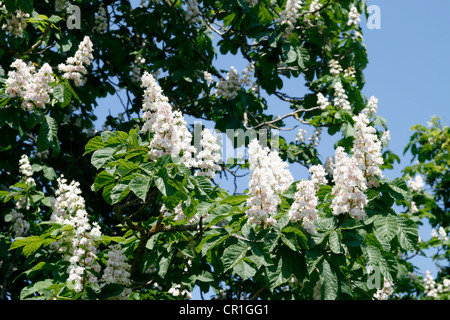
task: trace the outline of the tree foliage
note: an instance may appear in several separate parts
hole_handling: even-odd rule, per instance
[[[368,134],[377,141],[387,129],[386,120],[376,114],[376,101],[361,94],[364,84],[363,72],[368,60],[358,16],[366,13],[366,2],[360,0],[324,1],[301,1],[302,7],[292,7],[294,1],[252,1],[236,0],[214,1],[143,1],[141,5],[127,1],[71,1],[81,9],[81,28],[70,29],[67,22],[74,17],[64,1],[6,1],[0,12],[1,22],[14,28],[4,28],[0,35],[0,122],[1,146],[0,293],[1,299],[186,299],[197,285],[204,294],[212,289],[216,298],[249,299],[379,299],[389,283],[399,284],[400,297],[406,289],[404,275],[413,267],[402,257],[421,248],[418,242],[418,219],[409,209],[412,200],[421,206],[420,214],[429,218],[433,226],[448,226],[448,127],[438,133],[418,126],[408,147],[421,163],[405,169],[406,175],[425,174],[434,194],[411,192],[405,176],[391,180],[371,175],[368,168],[362,174],[375,180],[362,194],[366,200],[361,219],[354,219],[349,210],[343,214],[333,212],[337,171],[328,171],[327,182],[318,186],[315,194],[317,215],[312,233],[302,222],[292,220],[289,211],[300,195],[297,180],[279,194],[275,212],[271,217],[275,223],[248,223],[249,191],[238,194],[220,187],[220,178],[226,173],[236,176],[249,169],[249,162],[225,161],[215,179],[199,174],[196,169],[165,154],[155,160],[148,158],[149,146],[156,132],[142,132],[145,88],[140,80],[143,74],[153,75],[174,111],[211,123],[221,132],[277,129],[281,134],[292,118],[300,127],[317,132],[310,140],[289,141],[284,137],[269,133],[268,141],[278,141],[276,154],[284,161],[309,169],[322,163],[317,147],[320,131],[340,137],[335,146],[350,156],[360,141],[359,115],[366,115]],[[25,61],[34,80],[47,62],[52,69],[48,101],[42,106],[30,96],[13,95],[8,89],[14,62]],[[87,38],[93,43],[92,64],[88,63],[80,81],[67,75],[59,65],[69,64]],[[109,117],[100,133],[94,126],[99,98],[119,94],[124,113]],[[241,58],[249,65],[232,84],[233,71],[220,69],[218,63],[226,54]],[[391,168],[398,159],[383,141],[382,169]],[[277,100],[274,107],[287,104],[291,110],[278,119],[271,113],[269,101]],[[293,95],[285,90],[287,81],[295,82],[299,94]],[[425,142],[429,135],[443,146],[437,149]],[[13,24],[20,12],[27,15],[19,26]],[[395,202],[407,206],[406,212],[396,212]],[[378,276],[377,286],[370,285],[374,271]],[[74,196],[65,202],[61,200],[62,195]],[[79,274],[75,266],[83,266]]]

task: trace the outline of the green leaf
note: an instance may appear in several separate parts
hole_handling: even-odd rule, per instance
[[[379,248],[375,246],[371,245],[367,245],[362,247],[363,252],[369,266],[379,266],[381,261],[381,252]]]
[[[167,273],[170,263],[172,259],[173,255],[170,251],[170,245],[168,250],[165,251],[161,254],[159,262],[159,267],[158,274],[160,277],[164,277]]]
[[[115,297],[119,295],[123,292],[124,288],[122,285],[115,283],[109,283],[102,287],[101,291],[98,297],[101,300],[105,300],[109,298]]]
[[[93,138],[86,144],[85,148],[85,152],[84,155],[93,152],[106,146],[106,143],[103,142],[101,136],[97,136]]]
[[[39,293],[43,291],[45,289],[53,285],[55,280],[51,279],[47,279],[45,280],[36,282],[36,283],[26,286],[28,287],[23,288],[20,294],[20,299],[23,300],[30,295],[35,293]]]
[[[321,282],[322,280],[321,292],[324,300],[336,300],[338,296],[338,279],[336,274],[327,260],[323,259],[319,265],[320,276]]]
[[[220,202],[222,204],[229,204],[233,206],[238,205],[246,201],[248,197],[247,195],[234,195],[227,197]]]
[[[233,244],[225,248],[222,258],[223,263],[225,270],[223,271],[226,271],[238,264],[246,255],[249,247],[249,245],[241,241],[239,241],[235,244]]]
[[[242,278],[242,280],[246,280],[252,277],[256,274],[256,269],[245,260],[241,260],[233,269],[233,273],[234,272]]]
[[[419,235],[418,232],[418,227],[416,223],[409,219],[404,217],[397,216],[398,227],[397,234],[398,239],[401,247],[405,250],[413,250],[417,244]]]
[[[341,254],[343,253],[343,249],[341,243],[340,232],[338,233],[339,232],[335,230],[331,232],[329,236],[329,245],[332,252],[336,254]]]
[[[72,93],[65,86],[61,84],[58,84],[53,87],[53,95],[58,102],[60,103],[63,108],[67,106],[71,101],[72,97]]]
[[[212,273],[208,271],[203,270],[201,274],[191,276],[197,281],[204,282],[212,282],[214,281],[214,277]]]
[[[129,194],[130,190],[127,184],[121,184],[121,183],[116,185],[112,188],[110,196],[111,198],[112,204],[114,204],[120,202]]]
[[[23,247],[22,251],[25,256],[27,257],[34,253],[35,252],[43,245],[47,245],[55,241],[55,239],[48,239],[42,238],[38,236],[29,236],[31,237],[23,238],[16,238],[14,242],[11,244],[10,249],[11,250]]]
[[[139,175],[141,176],[137,176],[131,180],[129,186],[130,190],[134,192],[136,196],[144,201],[146,201],[147,194],[151,186],[151,184],[152,178],[147,176]]]
[[[108,163],[114,160],[114,153],[116,152],[116,148],[112,147],[105,147],[107,148],[100,149],[95,151],[92,156],[91,161],[92,165],[97,169],[99,169],[103,167]]]
[[[396,199],[401,200],[406,200],[410,199],[411,196],[410,196],[406,182],[401,178],[395,178],[395,179],[387,183],[388,189],[389,194]]]
[[[168,197],[175,194],[178,191],[173,181],[171,181],[168,173],[166,168],[161,168],[158,172],[154,177],[154,181],[156,186],[161,193],[165,196]]]
[[[377,238],[381,243],[385,242],[389,242],[397,235],[398,225],[396,217],[390,214],[385,214],[387,215],[380,216],[374,221],[373,225],[374,229],[374,233]]]
[[[114,184],[115,180],[115,178],[105,170],[102,170],[96,177],[93,186],[93,190],[96,192],[102,188],[103,187],[110,184]]]
[[[60,150],[59,139],[58,141],[57,133],[58,129],[56,121],[50,116],[45,116],[41,124],[37,140],[37,151],[40,152],[44,151],[52,147],[53,153],[55,156],[59,154]]]

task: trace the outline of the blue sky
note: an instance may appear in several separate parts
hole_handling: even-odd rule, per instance
[[[403,150],[409,140],[411,127],[416,124],[426,125],[433,115],[440,116],[446,125],[450,119],[450,21],[448,17],[450,10],[450,0],[369,0],[367,5],[378,5],[381,11],[381,29],[370,30],[365,27],[366,21],[362,19],[364,42],[368,50],[369,64],[364,72],[366,83],[363,92],[367,97],[376,96],[379,100],[378,114],[386,119],[391,135],[390,148],[401,157],[401,162],[392,170],[385,171],[385,176],[392,179],[401,175],[401,170],[410,163],[411,158],[410,154],[403,155]],[[99,129],[109,111],[113,115],[123,110],[116,96],[99,100],[98,114],[99,118],[98,125]],[[323,159],[334,154],[333,145],[337,137],[330,138],[323,134],[319,149]],[[222,57],[218,64],[228,70],[232,64],[240,73],[246,65],[233,57]],[[436,274],[436,269],[430,261],[422,259],[414,260],[423,272],[429,270]],[[282,104],[277,99],[271,107],[275,114],[282,115],[289,107]],[[430,237],[431,228],[426,225],[419,229],[421,238],[427,241]],[[296,179],[304,178],[305,172],[295,166],[290,169]],[[293,90],[295,84],[287,84]],[[193,298],[199,298],[197,290]],[[298,92],[300,97],[304,92]],[[223,186],[231,185],[225,182]]]

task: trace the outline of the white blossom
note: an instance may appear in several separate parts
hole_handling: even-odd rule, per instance
[[[187,0],[186,19],[189,23],[194,24],[201,21],[201,17],[200,16],[201,14],[197,0]]]
[[[383,144],[388,145],[391,139],[390,132],[391,131],[388,130],[384,131],[380,140]]]
[[[326,173],[326,172],[322,165],[314,165],[309,168],[309,172],[311,173],[311,181],[312,181],[316,191],[320,188],[320,184],[321,185],[327,184]]]
[[[320,108],[320,109],[324,110],[330,103],[329,101],[322,93],[318,93],[317,96],[317,103]]]
[[[377,300],[388,300],[390,296],[394,293],[393,284],[394,286],[393,282],[384,279],[383,286],[383,288],[376,290],[378,291],[374,294],[374,298]]]
[[[85,36],[83,40],[79,45],[74,57],[68,57],[65,64],[59,64],[58,67],[59,71],[63,73],[63,77],[74,81],[75,86],[80,86],[84,84],[85,80],[84,76],[87,74],[87,70],[85,66],[91,65],[93,58],[93,45],[89,37]]]
[[[232,99],[236,97],[238,93],[238,92],[241,88],[241,81],[239,75],[236,70],[233,66],[231,66],[226,78],[226,80],[222,79],[221,79],[217,85],[216,92],[216,96],[221,96],[226,99]]]
[[[316,17],[320,15],[320,12],[318,12],[322,7],[321,3],[320,5],[320,0],[313,0],[310,5],[309,10],[310,13],[313,13]]]
[[[26,235],[29,230],[30,226],[29,222],[25,219],[23,214],[19,212],[12,208],[11,213],[11,219],[13,230],[14,233],[16,237],[20,237]]]
[[[333,177],[335,184],[332,189],[332,194],[334,197],[331,205],[334,215],[339,215],[345,213],[349,213],[354,219],[359,220],[366,216],[364,209],[368,202],[367,198],[364,192],[367,188],[367,180],[365,178],[356,158],[347,156],[342,147],[337,147],[335,155],[335,164],[333,172]]]
[[[192,295],[187,289],[181,290],[181,286],[182,285],[178,284],[167,291],[167,292],[175,297],[182,296],[184,296],[185,299],[191,299],[192,297]]]
[[[14,36],[19,37],[23,37],[23,32],[27,25],[27,21],[26,20],[31,16],[27,13],[25,13],[19,9],[18,9],[13,13],[9,13],[9,11],[6,17],[6,23],[2,25],[2,29]],[[4,4],[3,6],[1,1],[0,0],[0,9],[2,9],[6,10],[6,8]]]
[[[268,219],[276,214],[278,205],[281,201],[279,194],[287,190],[293,181],[293,177],[287,168],[287,163],[283,162],[276,151],[270,151],[267,147],[263,148],[260,144],[257,139],[253,139],[250,143],[248,148],[251,177],[250,176],[247,204],[247,208],[246,214],[250,223],[258,224],[267,223]],[[269,219],[269,224],[273,225],[274,221]]]
[[[415,202],[413,201],[411,202],[410,211],[411,213],[415,213],[419,212],[419,210]]]
[[[132,290],[128,287],[131,285],[130,275],[130,271],[131,267],[127,260],[127,258],[124,253],[120,246],[118,244],[114,245],[110,245],[109,248],[110,249],[106,255],[106,267],[103,272],[101,280],[101,287],[102,287],[108,284],[119,284],[125,286],[124,291],[118,296],[114,298],[118,299],[127,299]]]
[[[354,116],[352,120],[356,121],[354,126],[356,131],[355,138],[352,150],[353,156],[358,162],[359,166],[367,180],[369,188],[375,186],[375,187],[379,185],[377,177],[383,178],[382,170],[379,168],[383,164],[382,151],[382,146],[376,134],[376,129],[369,125],[369,119],[365,113],[361,113],[357,116]]]
[[[347,68],[344,72],[344,77],[353,78],[355,78],[356,71],[354,67],[351,67]]]
[[[99,7],[98,11],[95,17],[95,23],[94,30],[99,33],[103,34],[104,33],[108,30],[108,25],[107,12],[103,3],[101,3]]]
[[[427,297],[437,299],[438,297],[438,293],[436,287],[435,288],[436,283],[434,280],[434,278],[429,270],[427,270],[426,273],[426,275],[423,280],[424,286],[424,293],[425,293]]]
[[[329,64],[330,68],[330,74],[331,74],[335,76],[339,75],[343,70],[343,69],[340,65],[338,61],[334,59],[332,59]]]
[[[295,141],[299,141],[297,142],[301,143],[305,142],[306,136],[306,130],[302,129],[299,129],[295,139]]]
[[[359,22],[361,21],[360,16],[360,14],[355,6],[353,4],[350,6],[350,10],[349,12],[347,25],[350,26],[354,25],[355,27],[359,26]]]
[[[348,98],[347,93],[346,95],[345,90],[340,82],[337,82],[334,87],[335,91],[334,100],[334,106],[337,108],[341,108],[344,110],[349,111],[351,110],[351,106],[348,100],[347,101]]]
[[[287,24],[287,28],[285,31],[285,35],[288,36],[291,34],[295,27],[294,26],[296,23],[299,17],[299,12],[302,7],[302,1],[300,0],[287,0],[285,6],[285,8],[280,12],[278,20],[277,20],[280,25]]]
[[[187,124],[180,111],[173,111],[168,99],[163,93],[161,88],[155,79],[146,71],[142,77],[142,86],[144,90],[143,112],[142,119],[144,122],[141,132],[145,133],[149,130],[153,136],[150,142],[148,155],[150,159],[155,160],[166,154],[170,154],[188,167],[193,167],[194,163],[193,155],[196,150],[191,144],[192,136],[187,127]],[[183,153],[180,158],[181,151]]]
[[[366,107],[362,112],[367,114],[369,118],[372,115],[376,114],[378,110],[378,105],[379,99],[373,96],[371,96]]]
[[[423,189],[425,184],[422,177],[420,175],[416,175],[414,179],[409,178],[407,184],[408,182],[408,186],[411,190],[416,192],[419,191]]]
[[[217,138],[209,129],[205,128],[202,132],[202,138],[200,142],[202,149],[196,156],[197,161],[196,165],[200,170],[195,173],[195,175],[206,176],[214,180],[216,173],[222,169],[218,163],[220,163],[222,156],[220,152],[221,150],[221,145],[217,142]]]
[[[85,209],[85,202],[80,190],[78,182],[72,181],[69,185],[63,176],[62,176],[57,179],[59,187],[55,194],[56,196],[52,203],[53,211],[51,220],[64,225],[69,225],[74,228],[68,231],[64,231],[62,241],[62,246],[68,248],[69,257],[66,259],[71,263],[68,269],[69,273],[69,281],[74,281],[74,288],[76,292],[81,292],[87,283],[95,283],[99,280],[91,273],[86,270],[100,271],[100,266],[96,263],[97,255],[97,250],[96,243],[101,234],[99,225],[95,222],[91,225],[89,222],[88,215]]]
[[[31,111],[34,107],[42,109],[50,102],[50,95],[53,91],[52,87],[49,84],[55,81],[55,79],[52,74],[52,69],[49,64],[45,63],[36,73],[36,68],[31,64],[26,64],[22,59],[16,59],[11,65],[11,67],[17,69],[14,71],[9,71],[6,83],[5,93],[11,98],[19,97],[23,99],[21,105],[23,109]]]
[[[318,146],[319,143],[321,139],[322,128],[318,127],[319,128],[316,128],[312,135],[309,138],[310,143],[315,147]]]
[[[32,177],[33,173],[31,164],[30,164],[28,156],[24,154],[19,161],[19,170],[23,178],[28,186],[31,186],[35,184],[35,180]]]

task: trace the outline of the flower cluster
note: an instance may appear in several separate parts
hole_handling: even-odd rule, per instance
[[[247,204],[248,209],[246,213],[249,222],[258,225],[262,223],[269,225],[273,225],[276,221],[273,217],[277,211],[277,207],[281,202],[279,194],[287,190],[293,181],[291,173],[286,169],[287,163],[283,162],[276,151],[270,151],[267,147],[263,148],[260,144],[257,139],[253,139],[250,143],[248,147],[250,169],[251,175],[249,185]]]
[[[294,222],[301,221],[303,227],[307,232],[312,234],[315,233],[314,221],[317,219],[318,215],[317,204],[318,206],[318,198],[316,194],[320,186],[320,185],[328,183],[325,177],[326,173],[321,165],[315,165],[310,168],[309,171],[312,175],[311,180],[302,180],[297,185],[297,191],[294,196],[294,202],[288,212],[289,219]]]
[[[332,194],[334,197],[331,205],[334,215],[339,215],[345,213],[349,213],[354,219],[359,220],[366,216],[364,209],[368,201],[364,192],[367,188],[367,182],[356,158],[347,156],[342,147],[337,147],[335,155],[335,163],[333,173],[333,177],[335,184],[332,189]]]
[[[175,286],[168,290],[168,293],[174,296],[175,297],[181,296],[185,296],[185,300],[186,298],[187,300],[192,298],[192,294],[187,290],[185,289],[181,290],[181,285],[179,284]]]
[[[330,103],[329,101],[322,93],[318,93],[317,96],[317,103],[320,108],[320,109],[324,110]]]
[[[231,66],[226,78],[226,80],[222,79],[218,82],[216,90],[216,94],[217,96],[221,96],[226,99],[232,99],[236,97],[237,96],[237,92],[241,89],[241,81],[239,75],[236,70],[233,66]]]
[[[284,10],[281,11],[278,19],[278,23],[282,25],[287,23],[287,28],[284,35],[288,36],[291,34],[295,27],[294,26],[297,21],[299,17],[299,12],[302,7],[302,1],[300,0],[287,0],[285,6]]]
[[[312,146],[317,147],[321,139],[322,128],[318,127],[318,129],[317,127],[309,138],[309,140]]]
[[[21,37],[23,36],[23,32],[27,25],[26,19],[30,17],[29,13],[25,13],[18,9],[13,13],[9,13],[6,19],[6,23],[2,25],[2,29],[8,31],[6,32],[12,33],[10,34],[17,37]],[[0,9],[2,9],[6,10],[6,8],[4,4],[3,6],[1,1],[0,0]]]
[[[71,230],[64,232],[60,242],[62,252],[67,251],[63,249],[66,245],[70,255],[69,260],[70,264],[69,269],[69,281],[74,282],[74,289],[77,293],[82,291],[86,283],[96,283],[98,279],[92,272],[88,272],[88,270],[99,272],[101,267],[96,263],[97,255],[96,242],[102,234],[97,223],[90,224],[87,213],[85,209],[85,203],[79,188],[79,183],[72,181],[69,185],[63,176],[62,176],[57,179],[59,187],[55,194],[56,196],[52,203],[53,211],[51,220],[64,225],[69,225],[73,227]]]
[[[337,108],[341,108],[344,110],[349,111],[351,110],[351,106],[348,100],[347,101],[348,98],[347,93],[346,95],[345,90],[340,82],[337,82],[334,87],[335,92],[334,105]]]
[[[394,292],[393,286],[394,286],[393,282],[384,279],[383,288],[377,290],[377,291],[374,295],[374,299],[379,300],[388,300],[389,298]]]
[[[130,271],[131,265],[127,262],[127,258],[119,245],[111,245],[110,249],[106,255],[106,267],[103,272],[101,280],[101,286],[113,283],[122,285],[126,287],[131,285],[130,275]],[[131,292],[131,288],[125,288],[123,292],[116,298],[121,299],[126,299]]]
[[[226,78],[219,81],[216,86],[216,95],[222,97],[226,99],[234,99],[238,95],[238,91],[241,90],[242,86],[246,86],[250,87],[254,91],[258,91],[257,82],[253,81],[254,69],[254,65],[255,64],[251,63],[242,71],[242,75],[240,76],[235,68],[231,66]],[[212,81],[212,77],[208,79]]]
[[[16,237],[20,237],[25,235],[28,231],[30,227],[30,226],[29,222],[25,219],[23,214],[19,212],[12,208],[11,213],[11,220],[13,223],[12,228],[13,226],[13,231]]]
[[[206,176],[212,179],[214,179],[216,172],[220,171],[221,167],[217,164],[221,161],[221,146],[218,144],[216,135],[215,137],[210,130],[205,128],[202,132],[202,138],[200,142],[202,149],[196,156],[196,165],[200,170],[195,173],[195,175]]]
[[[360,113],[358,116],[354,116],[356,134],[352,150],[353,156],[357,160],[359,167],[362,171],[367,179],[368,188],[380,185],[379,184],[376,177],[382,177],[383,175],[380,167],[383,163],[382,152],[381,154],[382,147],[381,143],[378,139],[375,128],[369,125],[369,120],[366,114]]]
[[[58,12],[65,12],[67,7],[71,6],[71,4],[69,0],[55,0],[55,11]]]
[[[134,61],[134,66],[132,70],[131,79],[132,81],[136,83],[140,83],[141,79],[141,66],[145,64],[146,60],[147,59],[143,58],[140,54],[137,54]]]
[[[390,132],[391,131],[388,130],[384,131],[381,138],[380,137],[380,141],[385,145],[388,145],[391,139]]]
[[[91,65],[93,58],[92,51],[93,53],[93,45],[89,37],[85,36],[83,40],[79,45],[74,57],[70,57],[66,60],[66,64],[59,64],[58,67],[59,71],[63,73],[63,77],[74,81],[75,86],[80,86],[84,84],[85,80],[84,76],[86,75],[87,71],[86,66]]]
[[[177,111],[173,111],[168,99],[163,93],[161,88],[155,79],[146,71],[142,77],[142,86],[144,89],[143,113],[142,118],[144,122],[141,132],[145,133],[149,131],[154,135],[150,142],[148,155],[150,159],[155,160],[166,154],[170,154],[173,157],[179,158],[181,153],[180,161],[188,167],[192,167],[195,163],[193,156],[196,150],[191,144],[192,136],[188,129],[185,121],[181,112]]]
[[[441,240],[443,241],[447,241],[448,239],[447,233],[445,229],[441,225],[438,230],[437,232],[436,229],[433,228],[431,234],[432,237],[437,237]]]
[[[410,191],[416,192],[421,191],[424,187],[425,184],[422,177],[420,175],[416,175],[414,179],[409,178],[407,184],[408,182],[408,187],[412,190]]]
[[[343,70],[343,69],[340,65],[338,61],[334,59],[332,59],[329,64],[330,68],[330,74],[334,75],[335,76],[340,74]]]
[[[107,12],[103,3],[101,3],[99,7],[98,11],[95,17],[95,23],[94,30],[99,33],[105,33],[108,29],[108,25]]]
[[[355,27],[359,26],[359,22],[361,21],[360,16],[360,14],[355,6],[353,4],[350,6],[349,17],[348,15],[349,19],[347,25],[350,26],[354,25]]]
[[[319,10],[323,9],[322,8],[322,5],[320,4],[320,0],[313,0],[310,5],[309,10],[309,12],[313,13],[315,16],[319,16],[320,15]]]
[[[52,87],[49,84],[55,81],[55,79],[52,74],[52,69],[49,64],[45,63],[36,73],[36,68],[31,64],[27,64],[19,58],[11,64],[11,67],[16,69],[16,71],[9,71],[6,81],[6,87],[5,92],[9,98],[23,98],[21,105],[25,110],[33,110],[33,106],[40,108],[44,108],[45,104],[50,103],[50,95],[53,91]]]
[[[201,21],[201,17],[200,16],[201,14],[197,0],[187,0],[186,19],[189,23],[194,24]]]
[[[351,67],[347,68],[344,72],[344,77],[349,78],[355,78],[356,72],[355,68],[354,67]]]
[[[33,173],[32,169],[28,156],[24,154],[19,161],[19,170],[23,177],[23,178],[28,186],[31,186],[35,184],[35,180],[32,177]]]
[[[299,141],[297,142],[301,143],[305,142],[306,136],[306,132],[307,134],[306,130],[303,129],[299,129],[295,139],[295,141]]]
[[[378,110],[378,104],[379,100],[376,97],[372,96],[371,96],[366,107],[362,112],[367,114],[370,118],[370,116],[376,114]]]
[[[436,287],[436,282],[431,274],[430,270],[426,270],[426,275],[423,279],[424,289],[424,293],[426,294],[427,298],[438,299],[439,299],[439,293],[445,293],[450,292],[450,279],[444,279],[442,284],[437,284],[437,286]]]

